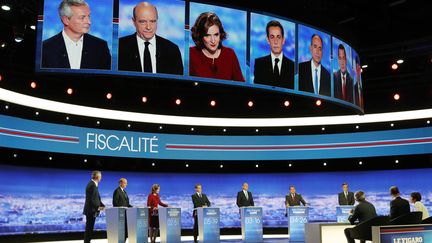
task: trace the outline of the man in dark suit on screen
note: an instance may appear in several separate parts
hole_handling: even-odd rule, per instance
[[[192,196],[192,199],[194,211],[193,210],[194,224],[193,232],[194,238],[194,242],[197,242],[198,236],[198,217],[196,209],[200,207],[210,207],[211,205],[210,201],[209,200],[206,195],[202,193],[202,185],[200,184],[196,184],[195,187],[195,192]]]
[[[296,193],[296,190],[294,186],[290,186],[290,192],[287,196],[286,194],[286,199],[285,203],[287,207],[290,206],[300,206],[301,204],[304,206],[308,205],[307,204],[306,202],[300,194]]]
[[[283,47],[285,43],[284,29],[280,22],[273,20],[266,25],[267,43],[269,44],[271,51],[270,55],[265,56],[255,59],[254,70],[254,83],[287,88],[292,89],[294,88],[294,62],[288,59],[283,53]]]
[[[347,61],[346,50],[343,44],[339,44],[338,49],[338,56],[339,70],[333,73],[334,77],[334,97],[348,102],[353,103],[353,80],[347,69]]]
[[[105,206],[102,202],[100,196],[98,189],[98,186],[102,178],[101,171],[92,171],[92,179],[88,183],[86,187],[86,195],[84,208],[83,213],[86,217],[86,222],[84,238],[84,243],[90,243],[92,238],[96,217],[98,217],[101,210],[104,210]]]
[[[391,221],[392,220],[400,216],[410,213],[410,206],[408,201],[402,198],[401,199],[400,193],[398,187],[394,186],[393,185],[390,189],[390,193],[393,199],[390,204],[390,213],[389,217]]]
[[[42,45],[42,68],[57,68],[80,69],[111,69],[111,55],[106,41],[89,34],[90,27],[91,23],[90,18],[90,9],[88,4],[83,0],[64,0],[60,3],[59,10],[59,14],[64,27],[62,31],[56,35],[44,41]]]
[[[338,194],[338,201],[340,206],[349,205],[353,205],[355,204],[354,193],[349,191],[347,183],[343,183],[342,186],[343,191],[342,192]]]
[[[254,202],[252,194],[250,191],[248,191],[249,188],[248,183],[243,183],[242,187],[242,191],[238,192],[237,197],[237,203],[236,203],[239,208],[241,207],[245,207],[254,206]]]
[[[137,32],[119,39],[118,70],[125,71],[143,72],[152,73],[161,73],[183,75],[183,66],[181,54],[177,45],[172,42],[157,35],[156,34],[157,29],[158,13],[157,8],[153,5],[147,2],[141,2],[134,7],[132,20]]]
[[[299,64],[299,90],[302,91],[313,93],[321,95],[330,96],[331,94],[331,79],[329,71],[324,68],[321,63],[322,58],[323,54],[323,43],[322,39],[319,35],[315,34],[311,36],[311,44],[309,48],[313,58],[309,61],[305,62]]]
[[[364,192],[362,191],[357,191],[355,194],[355,200],[359,203],[352,211],[348,219],[351,224],[353,225],[358,219],[358,223],[361,223],[372,218],[377,217],[377,215],[375,207],[370,202],[366,201]],[[345,235],[347,239],[348,243],[355,243],[355,239],[358,234],[359,236],[359,232],[354,228],[346,228],[344,231]],[[365,241],[361,241],[361,243],[365,243]]]

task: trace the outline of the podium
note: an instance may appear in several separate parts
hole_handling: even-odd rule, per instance
[[[106,209],[106,213],[107,233],[108,243],[124,243],[125,241],[125,220],[126,208],[124,207],[114,207],[112,208],[108,208]]]
[[[343,206],[337,206],[336,208],[336,212],[337,222],[340,223],[349,223],[348,218],[350,215],[352,209],[354,209],[354,206],[349,205],[345,205]]]
[[[149,212],[148,208],[144,207],[137,207],[133,208],[127,208],[126,210],[127,220],[128,242],[131,243],[147,243],[148,241],[148,212]]]
[[[158,209],[158,213],[160,228],[160,243],[176,243],[181,242],[181,208],[166,208],[162,207]]]
[[[263,242],[263,228],[262,217],[263,211],[261,207],[241,207],[240,209],[241,221],[241,226],[242,238],[243,242]]]
[[[305,240],[305,224],[308,223],[309,213],[309,207],[305,206],[293,206],[291,207],[287,207],[288,222],[288,226],[290,238],[290,242],[304,242]]]
[[[220,242],[220,212],[219,208],[209,207],[199,207],[197,210],[198,222],[199,242]]]

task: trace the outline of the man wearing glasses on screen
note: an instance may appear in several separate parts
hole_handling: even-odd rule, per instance
[[[287,88],[292,89],[294,88],[294,62],[288,59],[283,53],[283,47],[285,43],[284,29],[280,22],[272,19],[266,26],[267,42],[269,44],[271,51],[270,55],[269,55],[255,59],[254,72],[254,83]]]
[[[111,55],[106,41],[89,34],[91,24],[90,15],[90,6],[83,0],[63,0],[60,4],[58,9],[61,20],[64,26],[62,32],[44,41],[42,48],[42,68],[59,68],[82,69],[111,69]]]
[[[147,2],[141,2],[136,5],[133,10],[133,16],[132,20],[136,30],[136,32],[131,35],[123,37],[119,39],[119,49],[118,70],[125,71],[143,72],[150,73],[162,73],[183,75],[183,66],[181,54],[177,45],[170,41],[155,34],[157,30],[158,13],[157,8],[153,5]]]
[[[317,34],[313,34],[311,38],[311,43],[309,47],[312,57],[311,61],[304,62],[299,64],[299,90],[307,92],[314,93],[318,95],[323,95],[330,96],[331,92],[331,82],[330,73],[322,66],[321,62],[323,55],[323,41],[321,37]]]

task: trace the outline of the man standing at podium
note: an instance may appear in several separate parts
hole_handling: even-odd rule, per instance
[[[194,209],[193,213],[194,221],[194,226],[193,230],[194,238],[194,242],[199,242],[197,241],[198,235],[198,217],[196,209],[199,207],[210,207],[211,205],[210,201],[209,200],[206,195],[202,193],[202,185],[200,184],[196,184],[195,187],[195,192],[197,192],[192,195],[192,200]]]
[[[100,195],[98,190],[98,186],[102,178],[101,171],[92,171],[91,181],[87,184],[86,191],[86,195],[84,208],[83,213],[86,217],[86,222],[84,238],[84,243],[90,243],[92,236],[94,228],[96,218],[99,214],[101,210],[104,210],[105,206],[101,201]]]
[[[113,194],[113,207],[133,207],[129,202],[129,198],[127,193],[125,190],[128,184],[127,179],[123,178],[122,177],[119,181],[119,187],[117,187]]]
[[[308,205],[307,204],[305,200],[303,199],[301,195],[296,193],[296,190],[294,186],[290,186],[290,192],[287,196],[286,194],[286,199],[285,203],[287,207],[290,206],[300,206],[301,204],[304,206]]]
[[[237,205],[240,209],[240,207],[245,207],[254,206],[254,202],[253,198],[252,193],[248,191],[248,183],[244,182],[242,187],[242,191],[238,192],[237,197]]]
[[[339,193],[338,196],[339,205],[341,206],[348,205],[354,205],[355,201],[354,198],[354,193],[349,191],[348,189],[348,185],[347,183],[343,183],[342,186],[343,192]]]

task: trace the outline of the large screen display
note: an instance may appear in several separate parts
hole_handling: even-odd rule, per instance
[[[133,206],[145,206],[152,184],[157,183],[161,186],[161,200],[171,206],[182,208],[182,228],[193,228],[191,196],[194,192],[194,185],[200,182],[213,206],[221,208],[221,228],[240,227],[239,209],[236,205],[236,196],[244,181],[249,183],[249,190],[253,193],[255,205],[263,208],[263,226],[286,228],[288,224],[285,215],[284,201],[290,185],[294,185],[297,190],[310,205],[310,221],[336,221],[336,208],[342,183],[348,183],[351,191],[361,190],[365,191],[367,200],[373,203],[379,215],[388,215],[391,197],[388,192],[389,186],[396,185],[400,188],[403,197],[408,198],[411,192],[418,191],[423,195],[423,202],[427,208],[432,209],[431,199],[432,169],[416,169],[414,170],[398,170],[359,172],[287,173],[257,174],[185,174],[130,172],[103,172],[103,178],[99,186],[103,203],[108,207],[112,206],[112,196],[120,178],[125,177],[128,181],[127,193]],[[0,165],[0,176],[5,181],[14,181],[1,189],[0,197],[0,235],[35,233],[61,232],[84,231],[84,225],[82,212],[85,198],[85,188],[90,178],[91,171],[19,167]],[[96,220],[96,229],[105,230],[105,215],[103,214]]]
[[[337,102],[356,109],[361,112],[363,108],[360,60],[358,54],[348,44],[326,32],[285,18],[260,13],[248,10],[180,0],[159,0],[151,3],[131,0],[45,0],[43,11],[39,16],[36,52],[36,71],[40,72],[108,74],[151,77],[216,83],[273,90]]]

